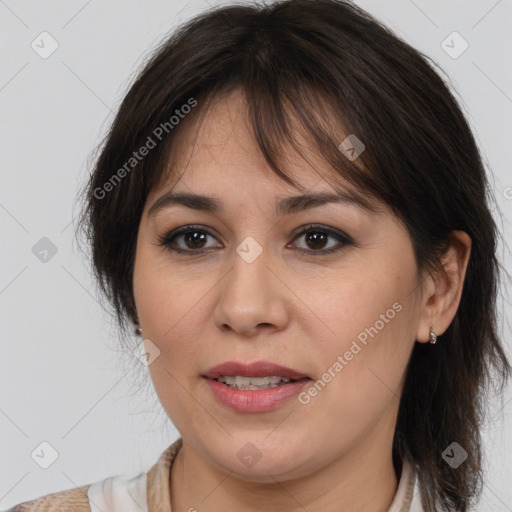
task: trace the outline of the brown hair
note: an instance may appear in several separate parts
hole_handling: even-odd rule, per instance
[[[340,176],[362,195],[382,201],[405,223],[411,237],[419,270],[427,273],[442,269],[440,260],[451,230],[463,230],[472,238],[472,250],[459,307],[454,320],[435,346],[416,343],[408,367],[393,444],[393,460],[408,457],[418,469],[423,503],[427,511],[435,511],[437,502],[446,510],[464,512],[481,492],[482,476],[480,427],[484,413],[485,386],[501,382],[501,391],[512,371],[497,333],[496,297],[501,267],[496,257],[498,232],[489,207],[492,196],[481,157],[470,128],[451,91],[422,53],[412,48],[381,23],[347,0],[287,0],[265,5],[231,5],[210,10],[185,23],[154,51],[129,89],[101,147],[83,196],[84,205],[79,223],[92,252],[92,265],[99,287],[112,306],[122,332],[136,317],[132,280],[137,233],[147,194],[165,173],[173,153],[171,142],[184,121],[174,125],[169,119],[184,105],[198,102],[191,119],[220,94],[237,88],[244,92],[255,138],[272,171],[289,183],[294,183],[279,164],[283,140],[295,145],[290,120],[299,122],[310,142]],[[347,134],[355,134],[367,147],[357,160],[351,161],[337,148]],[[468,452],[468,459],[455,470],[442,459],[442,453],[454,440]],[[324,121],[328,115],[343,120],[344,137],[336,136],[326,130]],[[149,138],[157,144],[141,158],[134,159],[133,152],[149,144]]]

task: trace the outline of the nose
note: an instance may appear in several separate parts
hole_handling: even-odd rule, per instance
[[[233,266],[219,283],[219,295],[214,314],[214,322],[221,331],[231,331],[247,337],[253,337],[264,331],[268,334],[274,331],[284,330],[290,321],[291,303],[293,294],[279,276],[278,262],[273,261],[269,251],[264,250],[254,261],[249,262],[235,252]]]

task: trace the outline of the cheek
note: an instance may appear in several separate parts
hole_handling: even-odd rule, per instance
[[[415,314],[410,292],[414,275],[405,266],[400,273],[396,268],[394,275],[388,265],[388,272],[380,275],[366,273],[363,279],[347,276],[343,279],[333,281],[318,294],[309,293],[308,305],[322,321],[316,323],[317,331],[315,337],[311,331],[310,337],[316,341],[314,354],[319,372],[315,377],[323,382],[317,386],[319,402],[326,406],[328,401],[338,413],[351,421],[361,422],[362,418],[356,419],[357,415],[373,415],[399,396],[401,383],[413,345],[411,317]]]
[[[405,290],[401,290],[400,279],[387,277],[383,279],[374,278],[366,272],[364,278],[349,276],[337,276],[321,286],[305,289],[296,293],[307,298],[306,304],[317,321],[315,325],[317,332],[321,332],[325,350],[330,347],[336,351],[349,349],[352,340],[359,340],[363,347],[365,341],[371,340],[374,336],[385,337],[402,318],[404,309]]]
[[[149,259],[145,261],[141,254],[134,271],[134,291],[137,309],[143,330],[143,337],[151,340],[159,348],[159,355],[148,368],[156,393],[163,408],[173,424],[178,430],[187,432],[194,428],[193,425],[202,425],[205,421],[204,412],[191,397],[190,378],[197,379],[197,362],[200,358],[201,352],[200,340],[203,329],[202,321],[204,308],[202,300],[208,288],[177,275],[169,269],[168,265]]]
[[[166,260],[165,254],[156,256],[150,250],[141,248],[137,255],[134,270],[134,294],[137,309],[143,330],[144,336],[152,338],[161,345],[161,350],[179,350],[184,349],[186,353],[192,339],[198,339],[197,333],[201,333],[204,304],[204,299],[212,285],[213,279],[203,278],[199,280],[194,277],[194,273],[169,264]]]

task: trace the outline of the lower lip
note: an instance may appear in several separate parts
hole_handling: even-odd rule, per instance
[[[306,378],[273,388],[258,390],[241,390],[233,389],[215,380],[206,378],[206,380],[215,397],[224,405],[239,412],[264,412],[273,410],[277,408],[290,398],[298,394],[301,390],[312,379]]]

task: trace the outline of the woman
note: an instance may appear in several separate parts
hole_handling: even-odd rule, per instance
[[[16,506],[11,510],[138,511],[343,511],[467,511],[480,495],[482,476],[480,433],[483,391],[491,376],[504,385],[511,369],[497,334],[495,300],[500,267],[496,257],[497,230],[489,209],[489,190],[479,150],[456,100],[424,57],[351,2],[339,0],[290,0],[266,6],[230,6],[209,11],[188,22],[159,47],[127,93],[98,158],[86,191],[81,227],[91,245],[94,271],[125,333],[131,322],[144,345],[145,359],[159,399],[181,437],[166,450],[146,474],[114,477]]]

